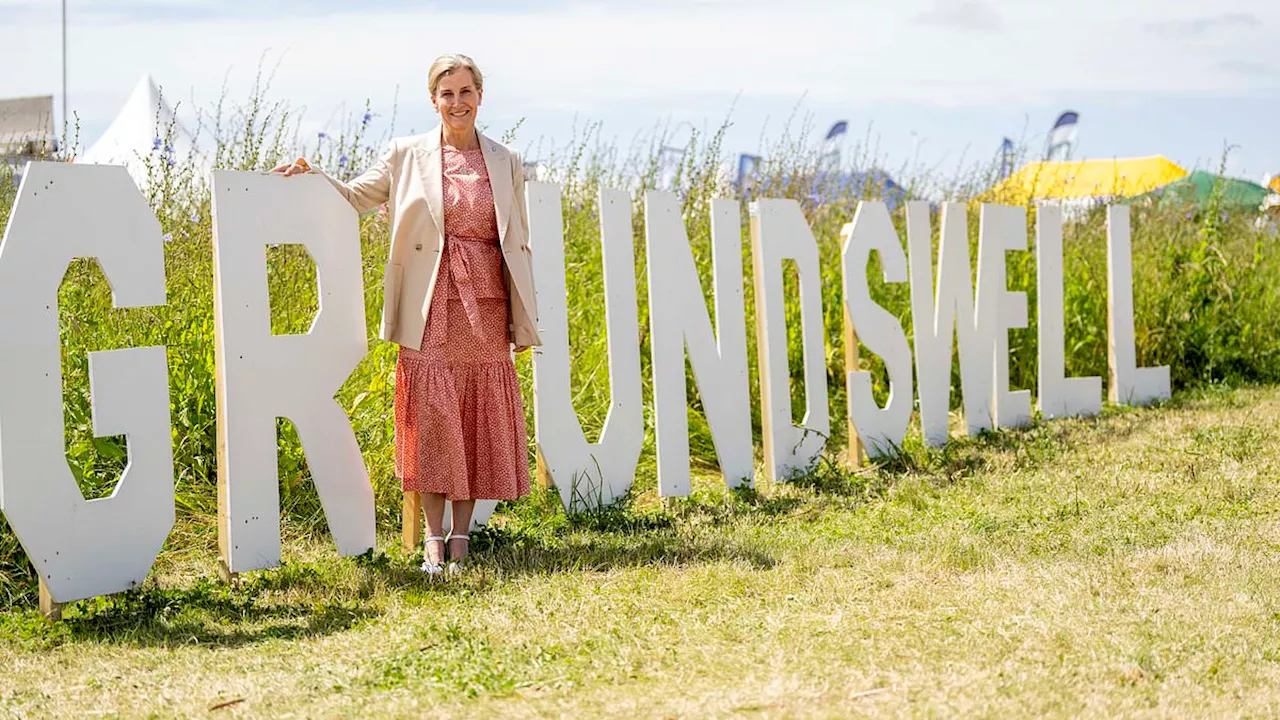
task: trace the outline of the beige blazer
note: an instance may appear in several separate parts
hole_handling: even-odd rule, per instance
[[[390,255],[384,274],[384,300],[380,338],[419,350],[440,267],[444,223],[443,210],[441,127],[422,135],[393,139],[388,150],[373,167],[346,184],[315,168],[311,173],[324,175],[359,213],[388,202],[391,227]],[[508,291],[510,312],[509,339],[517,346],[541,345],[528,235],[528,223],[524,192],[523,164],[516,152],[481,134],[479,140],[493,191],[497,225],[504,258],[504,277]]]

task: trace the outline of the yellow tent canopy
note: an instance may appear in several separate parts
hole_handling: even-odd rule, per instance
[[[1270,181],[1269,187],[1273,192],[1280,193],[1280,174],[1278,174]]]
[[[1102,160],[1033,162],[1022,168],[989,191],[987,201],[1012,204],[1025,204],[1030,200],[1079,198],[1128,197],[1142,194],[1187,176],[1187,171],[1163,156]]]

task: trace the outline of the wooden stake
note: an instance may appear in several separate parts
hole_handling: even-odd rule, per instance
[[[545,459],[540,448],[536,449],[536,480],[540,487],[547,488],[554,487],[554,482],[546,463]]]
[[[422,516],[421,495],[416,492],[404,492],[402,508],[402,543],[405,554],[413,555],[422,544],[423,539],[422,532]]]
[[[238,584],[239,578],[238,573],[232,572],[229,567],[225,558],[221,556],[217,560],[219,578],[229,584],[234,585]]]
[[[764,460],[764,476],[771,482],[775,482],[779,479],[774,477],[772,459],[772,402],[768,369],[767,325],[764,314],[762,299],[764,295],[763,252],[758,215],[753,207],[749,214],[755,312],[757,355],[759,374],[762,444],[762,456]]]
[[[1109,404],[1116,405],[1121,404],[1118,382],[1116,343],[1117,338],[1115,329],[1116,317],[1114,305],[1115,291],[1112,273],[1108,267],[1107,282],[1107,301],[1106,305],[1107,313],[1106,325],[1107,329],[1107,356],[1108,368],[1107,391],[1107,400]],[[1110,248],[1108,248],[1108,263],[1111,261]]]
[[[40,578],[38,586],[39,592],[39,610],[42,616],[47,620],[51,622],[60,622],[62,619],[62,613],[63,605],[55,601],[50,592],[43,578]]]
[[[845,366],[845,377],[858,370],[859,350],[858,340],[847,305],[842,300],[843,310],[843,331]],[[845,459],[846,466],[851,469],[862,467],[863,463],[864,447],[851,416],[848,412],[846,403],[846,412],[848,443]],[[843,239],[846,247],[851,238],[851,234],[845,234]],[[846,396],[851,391],[846,387]]]
[[[232,584],[236,579],[236,574],[231,571],[229,565],[231,546],[229,534],[229,492],[227,470],[227,439],[226,394],[225,381],[222,373],[223,363],[221,359],[222,354],[221,317],[218,283],[216,277],[213,285],[214,333],[215,357],[218,361],[214,363],[216,404],[215,415],[216,460],[217,470],[216,484],[217,490],[217,535],[219,551],[218,564],[219,577],[225,582]]]

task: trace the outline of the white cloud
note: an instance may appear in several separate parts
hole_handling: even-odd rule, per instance
[[[916,16],[913,21],[921,25],[933,25],[977,32],[989,32],[1001,29],[1003,22],[1002,18],[988,3],[981,0],[937,0],[936,4],[928,10]]]
[[[447,3],[422,12],[357,10],[301,17],[249,16],[242,8],[220,20],[134,19],[87,25],[73,23],[70,33],[70,96],[72,107],[88,118],[109,119],[140,74],[151,72],[173,98],[193,92],[202,106],[214,100],[231,69],[230,98],[242,99],[261,56],[280,61],[273,94],[308,109],[309,128],[324,125],[342,107],[355,114],[369,97],[380,111],[388,109],[399,86],[403,129],[426,126],[425,70],[439,52],[462,51],[475,57],[487,74],[486,110],[490,119],[574,112],[588,118],[623,108],[650,107],[646,125],[667,115],[720,117],[736,95],[778,103],[777,116],[785,116],[800,96],[817,105],[867,109],[886,103],[916,103],[943,108],[1038,105],[1068,94],[1093,93],[1120,96],[1264,96],[1280,89],[1280,3],[1217,0],[1209,13],[1198,0],[1068,0],[1030,3],[1019,0],[914,0],[898,3],[793,1],[782,5],[754,0],[656,0],[649,3],[567,2],[485,12]],[[55,7],[19,26],[0,26],[0,44],[18,67],[0,78],[0,96],[57,92],[60,84],[58,15]],[[152,6],[138,0],[124,0],[137,10]],[[15,1],[0,0],[0,13]],[[919,18],[947,21],[921,25]]]
[[[1261,26],[1263,21],[1253,12],[1228,12],[1176,20],[1161,20],[1147,23],[1144,28],[1158,34],[1185,37],[1201,36],[1212,31],[1236,27],[1253,28]]]
[[[881,3],[849,3],[839,7],[798,1],[779,11],[777,4],[704,2],[678,10],[668,5],[640,8],[619,4],[564,5],[548,11],[389,13],[295,18],[286,23],[243,18],[195,23],[128,22],[104,27],[72,26],[72,75],[76,95],[120,88],[146,70],[178,87],[219,85],[228,66],[251,67],[264,50],[288,51],[280,75],[281,87],[314,103],[378,93],[420,82],[431,55],[460,48],[478,59],[508,97],[541,106],[588,108],[610,101],[746,93],[795,97],[804,92],[817,101],[920,101],[948,105],[989,103],[1065,91],[1214,93],[1274,90],[1265,73],[1223,78],[1221,63],[1249,63],[1280,71],[1280,57],[1261,51],[1267,40],[1279,41],[1280,8],[1229,0],[1218,1],[1210,19],[1167,2],[1095,0],[1051,3],[961,1],[891,9]],[[20,84],[48,91],[58,84],[56,13],[48,24],[0,29],[0,44],[31,66],[0,82],[0,95]],[[1214,19],[1220,41],[1193,45],[1142,29],[1158,22],[1164,27],[1197,27]],[[963,10],[983,21],[1003,18],[1004,34],[998,39],[955,31]],[[922,14],[954,22],[927,28],[911,22]]]

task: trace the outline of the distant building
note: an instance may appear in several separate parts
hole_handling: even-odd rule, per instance
[[[50,158],[58,149],[53,120],[53,95],[0,100],[0,162],[16,167],[20,171],[27,161]]]

